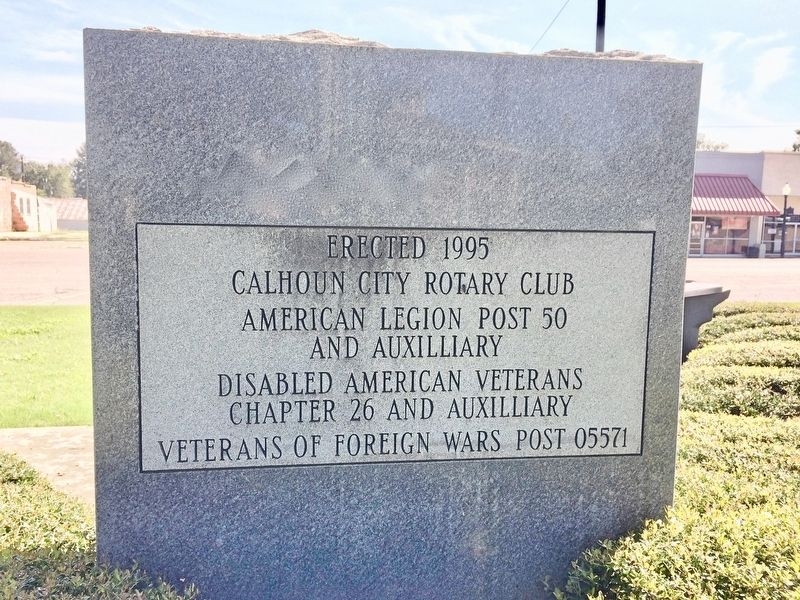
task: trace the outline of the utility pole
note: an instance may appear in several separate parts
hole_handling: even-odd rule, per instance
[[[598,0],[597,7],[597,22],[596,45],[596,52],[600,53],[604,52],[604,36],[605,30],[606,8],[606,0]]]

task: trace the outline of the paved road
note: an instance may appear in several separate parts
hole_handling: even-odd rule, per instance
[[[52,305],[89,304],[89,294],[88,242],[84,241],[46,241],[14,240],[12,241],[0,241],[0,305]]]
[[[687,263],[686,279],[707,283],[716,283],[731,291],[730,300],[775,301],[800,301],[800,258],[783,258],[748,259],[738,258],[690,258]]]

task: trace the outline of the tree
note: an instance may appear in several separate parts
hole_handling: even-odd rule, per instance
[[[795,143],[793,143],[792,148],[793,152],[800,152],[800,129],[796,129],[795,132],[797,139]]]
[[[718,142],[706,137],[705,134],[700,133],[702,134],[698,134],[696,142],[696,150],[709,151],[718,151],[726,149],[728,146],[728,144],[724,142]]]
[[[71,181],[76,195],[83,198],[88,198],[87,181],[86,158],[86,149],[84,141],[78,149],[76,158],[70,163],[71,171]]]
[[[11,143],[4,141],[0,141],[0,176],[15,178],[18,177],[20,169],[20,158],[18,153]]]
[[[21,175],[22,181],[36,186],[39,194],[48,197],[70,197],[74,195],[70,175],[70,167],[66,164],[61,165],[49,164],[45,164],[31,161],[25,164],[24,171]]]

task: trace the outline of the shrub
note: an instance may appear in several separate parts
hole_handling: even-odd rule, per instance
[[[689,410],[750,416],[769,416],[781,418],[800,417],[800,369],[790,368],[736,366],[711,366],[707,367],[685,367],[681,374],[681,406]]]
[[[777,326],[800,326],[800,311],[794,312],[785,310],[772,312],[751,312],[735,314],[730,316],[717,316],[700,328],[699,345],[703,346],[727,334],[747,329],[763,328]]]
[[[553,590],[556,598],[682,599],[743,598],[762,600],[797,599],[800,595],[800,473],[800,422],[683,412],[681,417],[675,506],[667,510],[664,519],[647,522],[641,531],[613,540],[608,540],[585,552],[573,565],[564,589]]]
[[[714,343],[760,342],[758,341],[775,341],[779,340],[788,341],[800,341],[800,326],[787,325],[783,326],[760,327],[735,331],[722,335]]]
[[[751,313],[800,312],[800,302],[766,302],[744,301],[726,301],[714,308],[714,317],[723,317],[746,313]]]
[[[800,367],[800,342],[794,341],[763,341],[761,342],[724,343],[716,343],[699,348],[690,353],[685,366],[691,368],[702,366],[734,366],[738,365],[747,366],[778,367]]]
[[[121,570],[97,565],[94,556],[94,530],[84,506],[56,491],[32,469],[11,455],[0,453],[0,597],[27,600],[43,598],[82,598],[129,599],[188,600],[196,596],[196,590],[190,586],[183,596],[163,581],[152,581],[141,569]]]

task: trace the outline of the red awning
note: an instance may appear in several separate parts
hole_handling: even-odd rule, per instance
[[[694,179],[694,187],[691,212],[695,215],[723,215],[777,216],[782,214],[745,175],[725,175],[695,174]]]

